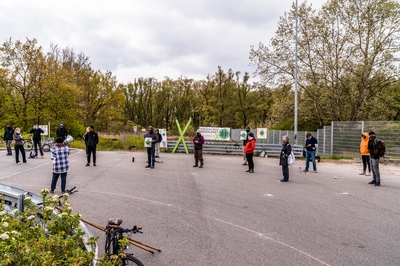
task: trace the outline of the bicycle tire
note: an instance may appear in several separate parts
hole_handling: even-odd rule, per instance
[[[33,148],[33,144],[30,140],[26,140],[23,144],[25,151],[30,152]]]
[[[135,257],[131,255],[121,259],[121,266],[132,266],[130,265],[144,266],[144,265],[140,260]]]
[[[49,152],[50,150],[50,145],[46,144],[43,144],[42,146],[42,150],[45,152]]]

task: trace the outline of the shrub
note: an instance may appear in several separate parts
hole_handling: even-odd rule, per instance
[[[25,208],[23,212],[20,212],[16,209],[11,213],[5,210],[4,204],[0,204],[0,265],[91,265],[95,254],[86,250],[83,241],[84,232],[79,228],[80,214],[73,215],[68,198],[68,194],[64,194],[61,199],[57,195],[53,197],[48,197],[49,191],[44,188],[41,192],[43,203],[41,209],[32,202],[29,197],[25,198]],[[58,216],[54,210],[61,200],[65,208]],[[94,245],[97,238],[91,238],[90,242]]]

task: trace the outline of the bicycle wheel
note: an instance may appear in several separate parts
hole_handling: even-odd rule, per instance
[[[30,151],[33,149],[33,144],[30,140],[26,140],[23,145],[24,145],[24,147],[25,151],[29,152]]]
[[[42,146],[42,150],[45,152],[49,152],[50,150],[50,145],[46,144],[43,144]]]
[[[121,266],[127,266],[131,265],[144,266],[144,264],[139,260],[133,256],[128,256],[126,257],[121,259]]]

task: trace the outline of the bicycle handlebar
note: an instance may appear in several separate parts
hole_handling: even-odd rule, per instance
[[[134,225],[132,229],[126,229],[117,225],[108,225],[107,228],[110,228],[115,229],[120,232],[123,233],[132,233],[136,234],[137,233],[142,233],[143,235],[143,232],[139,230],[142,230],[142,227]]]

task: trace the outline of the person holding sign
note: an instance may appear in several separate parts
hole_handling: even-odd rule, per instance
[[[154,168],[155,160],[155,146],[158,141],[158,135],[154,132],[154,128],[151,126],[149,126],[147,135],[146,133],[145,136],[145,147],[147,148],[148,162],[147,160],[148,165],[144,168],[149,168],[153,169]]]

